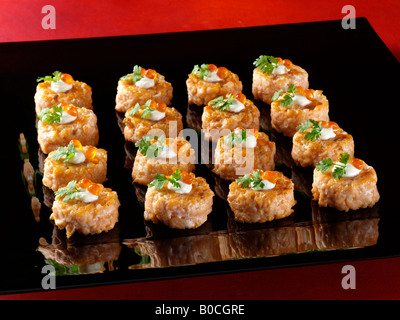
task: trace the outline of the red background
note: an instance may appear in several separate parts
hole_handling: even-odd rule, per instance
[[[43,40],[145,34],[280,24],[341,19],[347,14],[342,12],[342,7],[349,4],[355,7],[357,17],[366,17],[372,26],[394,55],[400,62],[400,0],[375,1],[371,0],[354,0],[350,2],[338,0],[330,1],[313,0],[309,1],[281,0],[231,0],[227,1],[191,0],[178,1],[166,0],[125,1],[121,0],[90,0],[86,1],[24,0],[15,1],[3,0],[0,4],[0,42],[32,41]],[[48,291],[0,296],[0,299],[400,299],[400,258],[383,259],[271,270],[207,276],[90,288]],[[56,30],[44,30],[40,24],[44,16],[41,12],[43,5],[53,5],[56,10]],[[356,272],[356,289],[344,290],[341,285],[342,277],[342,267],[347,264],[354,265]]]

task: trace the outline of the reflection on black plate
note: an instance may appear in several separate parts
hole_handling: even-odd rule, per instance
[[[366,259],[400,255],[400,245],[396,240],[399,223],[393,202],[396,193],[388,185],[388,179],[395,179],[396,172],[387,173],[384,159],[371,145],[389,151],[390,143],[377,134],[387,119],[375,109],[375,100],[359,93],[364,89],[364,79],[369,77],[371,60],[386,61],[379,77],[386,78],[399,71],[399,65],[365,19],[359,18],[356,30],[343,30],[340,21],[182,33],[123,37],[8,44],[0,45],[1,80],[0,89],[5,107],[5,119],[15,119],[15,109],[22,115],[7,131],[7,135],[16,137],[23,131],[28,141],[31,161],[35,168],[42,168],[44,157],[38,150],[33,99],[37,76],[62,69],[92,86],[94,111],[97,115],[100,136],[99,147],[106,149],[109,154],[107,187],[117,191],[121,203],[118,225],[107,233],[89,237],[75,236],[69,239],[49,221],[54,194],[40,185],[38,197],[47,205],[42,206],[40,223],[34,221],[22,181],[2,196],[13,204],[13,210],[3,215],[4,230],[1,235],[4,245],[2,260],[6,269],[1,271],[0,292],[41,290],[42,267],[50,263],[58,271],[57,288],[96,285],[205,274],[241,271],[322,263],[339,260]],[[323,90],[330,102],[330,117],[354,136],[357,156],[376,168],[381,201],[373,208],[344,213],[328,208],[320,208],[311,198],[312,169],[296,167],[291,158],[291,141],[270,129],[269,106],[256,102],[261,111],[261,127],[277,145],[276,168],[294,180],[297,203],[291,216],[283,220],[254,225],[241,224],[234,221],[226,199],[230,184],[212,173],[213,146],[202,141],[200,132],[202,108],[187,105],[186,79],[195,64],[208,63],[224,66],[238,74],[243,83],[245,96],[251,98],[252,62],[261,54],[269,54],[288,58],[308,71],[312,88]],[[195,230],[173,230],[162,225],[144,221],[143,216],[146,187],[132,183],[131,172],[137,149],[132,143],[124,142],[122,115],[114,111],[117,80],[136,64],[159,70],[174,87],[172,105],[182,113],[185,127],[196,129],[199,148],[197,155],[196,175],[204,177],[215,192],[213,210],[204,226]],[[6,181],[19,181],[21,162],[17,155],[11,154],[4,165]],[[227,51],[226,43],[240,44],[235,55]],[[384,126],[386,134],[394,137],[395,126]],[[193,46],[188,43],[207,43],[209,46]],[[374,106],[374,116],[364,110]],[[6,141],[5,150],[14,150],[15,144],[8,146]],[[343,60],[351,68],[344,71]],[[77,277],[60,276],[79,273]],[[319,39],[317,51],[314,39]],[[20,85],[22,73],[24,85]]]
[[[150,236],[145,238],[124,240],[124,244],[141,256],[146,256],[146,263],[137,264],[129,266],[130,269],[143,268],[152,268],[178,266],[241,259],[279,256],[296,253],[301,253],[317,251],[352,249],[376,245],[379,236],[378,227],[379,219],[375,208],[364,211],[361,218],[330,221],[319,223],[296,223],[290,217],[277,221],[260,225],[245,225],[233,221],[232,214],[228,212],[230,219],[228,230],[195,235],[175,236],[156,238]],[[323,211],[316,210],[314,217],[319,222],[318,215]]]
[[[107,233],[85,237],[76,237],[72,240],[67,239],[65,232],[54,226],[51,243],[47,243],[46,238],[39,238],[39,244],[38,251],[42,253],[46,263],[54,267],[56,276],[101,273],[106,271],[113,271],[114,267],[113,263],[118,260],[121,250],[121,245],[119,239],[119,228],[117,225],[114,229]]]

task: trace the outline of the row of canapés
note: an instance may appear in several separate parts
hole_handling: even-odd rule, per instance
[[[54,191],[55,199],[47,205],[51,206],[52,211],[50,218],[58,228],[65,229],[68,238],[77,233],[86,235],[91,234],[96,234],[112,230],[118,221],[120,204],[117,192],[102,185],[107,179],[107,165],[108,155],[106,149],[98,148],[99,138],[99,132],[97,124],[97,117],[93,110],[92,101],[92,88],[84,82],[75,81],[71,75],[57,71],[52,75],[37,79],[38,83],[34,99],[37,118],[37,136],[40,149],[46,157],[44,161],[42,182],[44,186]]]
[[[133,72],[119,79],[116,100],[116,110],[124,113],[124,135],[126,140],[134,142],[138,148],[132,173],[135,182],[149,186],[146,195],[144,216],[146,220],[159,221],[173,228],[196,228],[204,223],[212,209],[212,199],[214,195],[203,177],[195,177],[194,152],[189,142],[177,135],[183,128],[181,115],[176,109],[169,107],[172,97],[172,86],[156,71],[135,66]],[[209,64],[194,67],[187,80],[188,102],[204,107],[202,119],[205,135],[209,140],[217,142],[213,171],[224,179],[232,180],[228,200],[238,222],[263,222],[286,217],[292,213],[295,202],[292,181],[274,169],[275,143],[270,141],[266,134],[258,131],[260,113],[253,103],[241,93],[242,85],[237,76],[225,68]],[[354,145],[353,138],[328,119],[328,100],[322,95],[322,91],[308,89],[308,74],[301,68],[286,60],[269,56],[260,56],[255,62],[253,81],[253,94],[255,98],[271,104],[271,122],[274,129],[293,138],[293,159],[302,166],[315,166],[312,193],[321,206],[330,206],[345,211],[373,206],[380,198],[376,187],[377,177],[374,169],[361,160],[353,159]],[[66,228],[69,236],[76,231],[85,234],[102,232],[110,229],[84,226],[88,219],[83,220],[80,208],[99,200],[88,195],[88,179],[101,186],[106,178],[107,156],[105,150],[95,148],[98,141],[98,131],[91,101],[91,88],[84,83],[74,80],[70,75],[56,72],[51,76],[40,78],[35,97],[36,109],[38,117],[38,140],[42,151],[49,155],[45,161],[43,184],[56,191],[52,217],[60,228]],[[111,223],[103,223],[109,228],[115,224],[115,220]],[[65,214],[75,212],[73,220]],[[87,203],[85,198],[96,199]]]

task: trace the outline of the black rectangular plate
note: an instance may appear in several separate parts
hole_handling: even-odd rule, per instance
[[[43,244],[57,245],[59,255],[67,265],[85,263],[93,266],[61,268],[67,273],[83,273],[101,265],[105,272],[57,277],[57,289],[224,273],[399,256],[400,252],[398,207],[396,202],[397,190],[391,182],[398,181],[399,171],[396,167],[397,125],[396,119],[399,64],[365,18],[357,18],[356,29],[343,30],[340,20],[285,25],[163,34],[0,44],[0,85],[3,118],[2,131],[2,211],[0,293],[41,291],[42,268],[46,265]],[[131,146],[125,144],[114,108],[118,78],[130,72],[135,64],[157,70],[174,86],[173,106],[181,112],[186,120],[188,110],[185,80],[195,64],[210,63],[226,67],[240,76],[246,97],[252,99],[251,89],[253,62],[261,53],[288,58],[308,71],[311,88],[323,90],[330,103],[330,117],[354,137],[356,156],[363,159],[377,170],[380,202],[373,208],[345,214],[329,209],[319,209],[307,194],[312,171],[280,165],[276,167],[297,181],[295,213],[287,219],[259,225],[243,225],[234,222],[226,201],[215,195],[213,211],[204,227],[191,231],[170,230],[162,226],[143,222],[143,206],[137,198],[142,190],[132,185],[130,168],[123,167]],[[21,178],[22,163],[18,148],[18,133],[24,132],[29,145],[30,161],[36,169],[40,164],[35,124],[34,97],[37,77],[49,74],[56,70],[67,72],[92,86],[94,110],[97,116],[100,135],[99,147],[106,149],[109,155],[107,186],[117,191],[121,202],[119,222],[114,230],[104,235],[76,238],[67,242],[64,234],[49,222],[50,209],[42,204],[41,222],[34,222],[30,201]],[[290,141],[268,130],[283,156],[290,150]],[[215,179],[206,165],[198,164],[196,174],[205,176],[214,189]],[[38,180],[37,185],[38,196],[42,201],[46,191]],[[268,119],[268,107],[258,103],[264,116]],[[97,259],[84,262],[90,256]]]

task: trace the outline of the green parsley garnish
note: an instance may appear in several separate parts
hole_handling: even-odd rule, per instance
[[[152,100],[150,98],[145,104],[144,106],[140,106],[140,105],[138,102],[135,106],[128,114],[130,116],[134,116],[141,108],[143,111],[141,118],[147,119],[151,114],[151,112],[156,110],[150,107],[151,103]]]
[[[133,69],[133,72],[126,75],[120,78],[122,80],[126,80],[131,79],[132,82],[135,83],[144,77],[141,75],[142,67],[135,65]]]
[[[210,70],[208,68],[209,64],[201,64],[200,68],[199,65],[195,65],[191,73],[192,75],[196,76],[201,79],[203,79],[208,75]]]
[[[57,191],[55,191],[55,194],[56,198],[61,197],[63,197],[62,201],[67,202],[73,199],[79,199],[79,191],[76,186],[77,181],[73,180],[69,182],[67,186],[62,188]]]
[[[272,101],[276,101],[279,97],[280,95],[283,91],[283,89],[279,89],[281,90],[276,91],[273,96],[272,99]]]
[[[272,56],[264,55],[260,55],[253,63],[261,72],[271,74],[277,66],[279,60]]]
[[[59,71],[55,71],[54,73],[53,71],[53,76],[38,77],[37,80],[37,82],[45,81],[49,81],[58,82],[60,79],[61,72]]]
[[[226,144],[231,146],[232,148],[239,144],[240,144],[246,141],[249,133],[250,129],[239,129],[230,133],[226,136],[224,137],[223,142]]]
[[[322,160],[316,165],[316,169],[324,173],[331,169],[333,166],[334,168],[332,174],[332,176],[336,179],[341,179],[342,177],[346,172],[345,167],[346,169],[346,165],[350,162],[350,155],[346,152],[344,152],[340,154],[339,161],[338,163],[334,163],[331,158],[326,158]]]
[[[242,188],[246,188],[250,186],[252,189],[256,190],[263,189],[265,185],[262,181],[261,176],[261,172],[259,171],[254,171],[251,175],[247,174],[235,180]]]
[[[210,103],[214,109],[221,110],[229,110],[230,105],[232,105],[233,104],[235,100],[232,94],[228,94],[226,99],[225,100],[223,96],[221,96],[211,101],[210,102]]]
[[[42,122],[46,122],[49,124],[60,123],[63,111],[63,108],[60,106],[53,105],[51,109],[50,108],[46,108],[41,111],[38,116],[38,119],[42,121]]]
[[[65,156],[65,158],[63,162],[67,162],[76,155],[76,148],[74,144],[73,143],[69,143],[67,147],[59,147],[50,157],[56,160],[60,160],[60,159]]]
[[[171,178],[167,178],[164,174],[157,174],[154,176],[154,180],[149,184],[148,183],[148,187],[150,187],[154,186],[156,190],[157,190],[161,189],[164,185],[166,181],[168,181],[176,188],[181,188],[181,186],[178,181],[182,180],[183,177],[180,169],[177,169],[171,176]]]
[[[284,107],[286,107],[292,104],[295,92],[298,90],[296,86],[294,84],[290,84],[285,94],[281,100],[280,101],[280,105]],[[272,101],[276,101],[279,97],[280,95],[283,91],[281,88],[279,91],[275,92],[272,98]]]
[[[146,155],[147,153],[148,148],[151,146],[151,140],[153,139],[157,139],[157,136],[154,136],[154,137],[150,134],[148,134],[141,139],[135,143],[135,145],[143,155]]]
[[[307,130],[311,128],[311,131],[307,132],[306,133],[304,137],[306,139],[304,140],[313,141],[321,136],[322,126],[321,128],[322,121],[319,122],[315,120],[309,119],[303,123],[298,126],[299,132],[304,132]]]
[[[149,134],[145,136],[140,140],[135,143],[135,146],[138,147],[140,152],[144,155],[149,158],[153,158],[157,157],[160,151],[167,147],[164,143],[167,137],[163,136],[162,135],[159,139],[157,136],[153,136]],[[154,139],[156,142],[154,143],[150,142]]]

